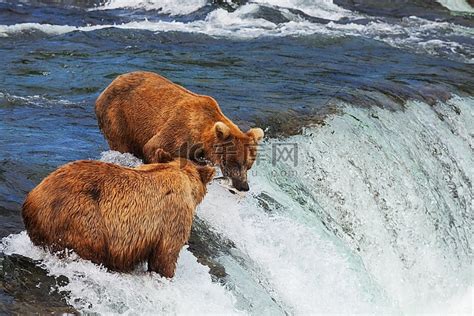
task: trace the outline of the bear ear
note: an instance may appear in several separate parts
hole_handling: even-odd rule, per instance
[[[214,129],[216,136],[219,140],[226,140],[230,135],[230,129],[225,123],[218,121],[220,122],[216,122],[214,126]]]
[[[207,166],[197,166],[197,169],[201,179],[202,183],[205,185],[210,182],[213,178],[215,174],[215,170],[213,167]]]
[[[173,158],[170,153],[160,148],[155,151],[154,162],[159,163],[165,163],[169,162],[173,160]]]
[[[264,131],[260,128],[251,128],[247,133],[247,135],[254,138],[256,142],[260,142],[263,139],[264,135]]]

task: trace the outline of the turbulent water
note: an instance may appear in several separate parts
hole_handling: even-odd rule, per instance
[[[208,313],[271,315],[329,313],[356,314],[473,313],[472,225],[474,202],[474,42],[473,7],[466,1],[399,1],[343,0],[173,1],[83,0],[33,1],[0,1],[0,49],[3,65],[0,75],[0,301],[0,313],[63,312],[204,314]],[[249,172],[251,191],[236,195],[215,179],[198,209],[190,242],[181,252],[175,279],[167,280],[145,272],[145,265],[130,274],[115,273],[73,256],[61,259],[31,244],[20,218],[21,203],[28,191],[57,166],[76,159],[98,159],[132,167],[142,162],[131,155],[109,151],[96,123],[93,107],[95,98],[116,75],[139,69],[155,71],[198,93],[212,95],[218,100],[225,114],[245,129],[257,125],[266,130],[267,138],[260,148],[257,163]]]

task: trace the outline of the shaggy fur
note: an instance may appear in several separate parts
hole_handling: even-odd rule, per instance
[[[125,272],[131,270],[141,262],[148,261],[148,270],[157,272],[166,277],[173,277],[179,252],[188,239],[196,206],[204,197],[207,183],[211,180],[214,174],[214,169],[207,166],[198,166],[191,162],[177,159],[169,162],[144,165],[133,169],[96,161],[78,161],[67,164],[54,171],[29,193],[23,205],[22,214],[28,234],[34,244],[48,248],[54,252],[72,249],[81,257],[103,265],[112,270]],[[158,149],[156,160],[166,161],[172,158]]]
[[[96,101],[96,110],[99,126],[108,142],[111,149],[123,152],[129,152],[141,158],[147,163],[153,163],[154,152],[160,147],[175,156],[184,157],[194,160],[203,159],[220,166],[224,175],[231,178],[234,186],[240,190],[248,190],[247,177],[247,171],[253,164],[256,157],[256,145],[263,137],[263,131],[259,128],[253,128],[244,133],[230,120],[222,113],[216,101],[212,97],[195,94],[157,74],[146,72],[131,72],[117,77],[102,93]]]

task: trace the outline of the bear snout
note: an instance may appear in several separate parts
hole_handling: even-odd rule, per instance
[[[243,192],[249,191],[249,186],[247,181],[243,181],[237,178],[232,178],[232,184],[234,188],[240,191],[245,191]]]

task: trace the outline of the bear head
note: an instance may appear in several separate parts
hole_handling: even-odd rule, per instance
[[[247,172],[255,162],[257,154],[257,146],[264,136],[263,130],[259,128],[252,128],[245,133],[241,132],[236,126],[229,126],[222,122],[216,122],[213,127],[213,131],[215,142],[212,157],[210,160],[219,165],[224,176],[230,178],[234,187],[240,191],[248,191],[249,187],[247,179]]]
[[[192,161],[185,158],[178,157],[174,157],[168,152],[160,148],[155,151],[155,155],[154,160],[156,163],[165,164],[173,167],[178,168],[187,173],[193,181],[197,184],[194,188],[193,194],[198,204],[202,199],[207,190],[206,189],[207,184],[213,179],[215,174],[215,170],[213,167],[206,165],[200,165]]]

